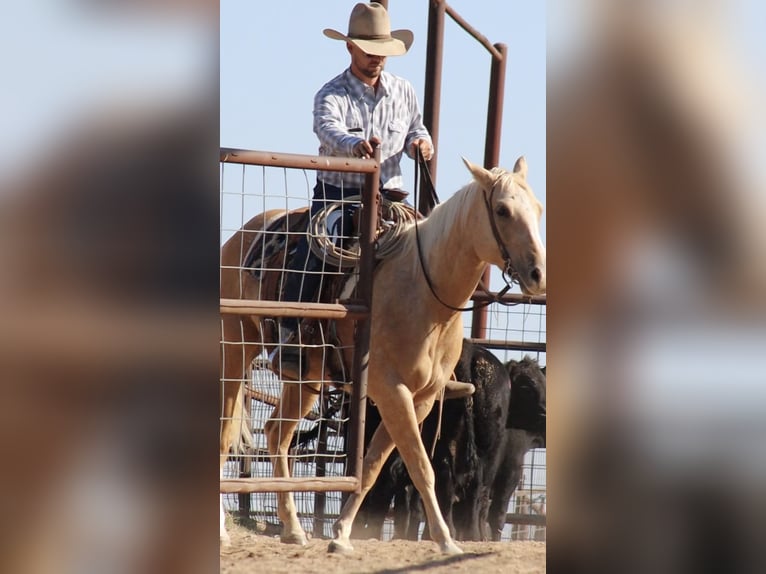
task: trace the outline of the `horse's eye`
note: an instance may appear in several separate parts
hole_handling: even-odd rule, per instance
[[[509,217],[510,215],[509,209],[504,205],[502,204],[497,206],[495,211],[497,216],[505,218]]]

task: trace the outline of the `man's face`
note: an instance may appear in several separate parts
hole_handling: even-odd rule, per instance
[[[352,69],[367,78],[375,80],[379,77],[384,68],[386,60],[386,56],[379,56],[367,54],[354,44],[348,44],[352,60]]]

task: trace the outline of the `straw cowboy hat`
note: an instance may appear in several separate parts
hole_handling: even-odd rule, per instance
[[[350,16],[347,36],[333,29],[326,29],[322,32],[329,38],[351,42],[368,54],[380,56],[392,56],[403,55],[409,50],[414,38],[412,31],[404,29],[391,31],[390,26],[390,20],[386,9],[380,3],[359,3],[354,6]]]

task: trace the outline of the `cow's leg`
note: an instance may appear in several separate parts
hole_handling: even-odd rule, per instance
[[[342,508],[341,513],[333,528],[335,535],[328,548],[328,552],[347,553],[353,550],[349,538],[353,522],[365,496],[372,487],[383,465],[394,448],[393,442],[387,430],[383,424],[379,424],[371,440],[363,462],[361,492],[351,494]]]
[[[432,539],[438,543],[442,552],[448,554],[459,554],[463,551],[456,545],[442,516],[436,497],[434,472],[418,428],[419,423],[430,411],[434,401],[433,396],[418,400],[417,407],[413,401],[412,395],[408,389],[402,385],[398,385],[377,400],[382,418],[404,461],[410,476],[422,499]]]
[[[481,541],[480,522],[481,509],[482,501],[482,497],[486,495],[484,487],[478,486],[470,503],[468,506],[467,526],[464,540],[477,541]]]
[[[479,536],[481,541],[489,541],[491,538],[488,526],[488,515],[490,503],[490,494],[489,489],[485,488],[484,493],[480,501],[479,514]]]
[[[418,492],[414,485],[408,485],[407,507],[409,515],[409,520],[404,538],[408,540],[417,541],[420,537],[420,525],[423,520],[423,513],[421,500]],[[431,540],[428,536],[428,529],[426,529],[423,536],[423,540]]]
[[[234,432],[240,432],[239,427],[233,421],[242,415],[234,412],[238,397],[252,361],[259,349],[258,344],[245,344],[245,341],[258,341],[258,332],[253,323],[247,319],[230,315],[224,317],[222,321],[222,342],[220,372],[221,376],[221,388],[219,394],[220,399],[219,404],[221,417],[220,422],[219,448],[220,458],[220,476],[223,477],[223,471],[234,437]],[[230,544],[229,536],[225,528],[225,512],[223,506],[223,495],[220,495],[220,542],[225,545]]]
[[[290,477],[287,454],[293,433],[299,422],[311,409],[317,397],[318,389],[316,384],[300,383],[289,381],[284,381],[282,394],[269,419],[264,425],[264,429],[270,454],[274,457],[273,462],[273,477]],[[291,492],[277,494],[277,505],[279,517],[283,524],[282,531],[280,539],[282,543],[306,545],[307,539],[298,519],[293,496]]]
[[[465,486],[463,499],[455,506],[455,525],[458,540],[473,541],[480,541],[479,520],[483,488],[481,484],[483,482],[482,469],[478,468],[474,476],[469,483]]]
[[[520,480],[522,472],[523,456],[520,461],[512,457],[510,460],[506,459],[498,470],[494,482],[491,497],[491,501],[487,517],[491,538],[494,541],[499,541],[506,523],[506,515],[509,501]]]
[[[413,514],[413,510],[411,506],[411,499],[412,487],[409,485],[399,485],[394,498],[394,539],[409,539],[409,533],[413,523],[416,519]],[[416,537],[417,535],[417,527],[416,529]]]
[[[472,485],[468,484],[463,489],[463,498],[455,503],[453,507],[453,517],[456,535],[456,540],[467,541],[474,540],[471,536],[471,515],[475,507],[476,494]]]
[[[436,476],[436,490],[438,503],[451,535],[455,537],[456,531],[453,514],[457,485],[454,479],[454,473],[453,469],[454,463],[452,459],[453,456],[447,448],[447,452],[443,452],[434,465]]]

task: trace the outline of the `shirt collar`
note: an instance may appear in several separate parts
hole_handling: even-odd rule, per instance
[[[349,66],[344,73],[348,91],[354,98],[359,99],[365,94],[369,86],[363,82],[353,74]],[[389,83],[386,71],[383,71],[379,80],[380,84],[377,94],[379,98],[388,95],[389,91]]]

